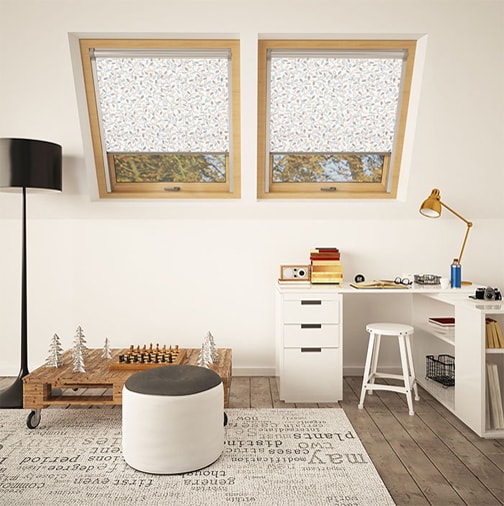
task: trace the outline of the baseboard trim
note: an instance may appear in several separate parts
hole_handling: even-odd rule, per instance
[[[232,367],[232,376],[278,376],[275,368],[267,367]],[[362,377],[364,366],[349,366],[343,368],[343,376],[357,376]],[[391,374],[402,374],[401,368],[396,366],[382,366],[379,371]]]
[[[276,372],[275,368],[248,367],[232,367],[232,376],[276,376]]]
[[[232,376],[278,376],[275,367],[232,367]],[[349,366],[343,368],[343,376],[363,376],[363,366]],[[401,369],[394,366],[388,367],[380,367],[380,370],[384,372],[396,374],[401,374]],[[15,374],[11,371],[5,371],[0,377],[11,377],[15,380]]]

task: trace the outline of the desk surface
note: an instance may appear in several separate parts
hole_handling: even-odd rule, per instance
[[[354,288],[348,283],[344,283],[340,285],[332,284],[310,284],[303,282],[292,282],[288,284],[276,284],[280,292],[302,291],[325,292],[327,291],[347,294],[352,293],[358,294],[361,293],[404,293],[447,294],[455,296],[462,295],[465,297],[475,293],[476,288],[482,285],[474,284],[453,289],[451,288],[442,289],[439,285],[420,285],[415,283],[410,286],[401,289],[393,288]]]
[[[475,309],[486,311],[495,311],[499,313],[504,311],[504,301],[489,301],[472,299],[469,296],[474,294],[477,288],[484,285],[474,284],[455,289],[450,288],[444,289],[440,288],[439,285],[422,285],[414,284],[410,287],[402,289],[378,288],[355,288],[346,283],[340,285],[330,284],[325,285],[319,284],[298,283],[293,282],[290,284],[277,284],[277,289],[279,293],[284,295],[300,293],[305,294],[309,293],[318,294],[342,294],[344,298],[355,295],[398,295],[403,297],[406,295],[420,295],[424,294],[434,299],[452,304],[461,304],[468,305]]]

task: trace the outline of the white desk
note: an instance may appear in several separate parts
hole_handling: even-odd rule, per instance
[[[492,429],[492,417],[488,414],[486,370],[487,363],[497,363],[499,371],[501,393],[504,393],[504,349],[485,349],[485,317],[497,319],[504,330],[504,304],[500,301],[477,301],[469,298],[475,291],[477,285],[453,289],[415,285],[411,288],[399,289],[358,289],[345,285],[277,285],[276,365],[280,383],[280,398],[290,402],[333,402],[342,399],[343,369],[343,351],[344,343],[354,338],[357,332],[362,335],[363,321],[356,322],[359,318],[367,322],[388,320],[409,323],[416,327],[413,342],[413,357],[418,383],[479,435],[483,437],[504,437],[504,430]],[[425,379],[426,355],[450,354],[456,357],[455,386],[446,388],[434,381]],[[454,337],[437,332],[427,321],[431,316],[454,316],[456,322]],[[361,306],[367,310],[357,318],[353,317]],[[363,364],[366,356],[364,351],[358,362]],[[377,297],[380,304],[373,304]]]

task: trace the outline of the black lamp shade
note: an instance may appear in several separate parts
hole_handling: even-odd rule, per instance
[[[62,191],[62,149],[60,145],[46,141],[11,138],[0,138],[0,187],[7,188],[32,188]]]

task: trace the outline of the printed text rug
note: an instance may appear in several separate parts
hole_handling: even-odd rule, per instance
[[[9,506],[32,504],[56,506],[79,505],[156,505],[181,504],[185,506],[237,504],[276,505],[332,505],[343,506],[394,505],[391,498],[350,423],[342,409],[227,409],[228,421],[223,455],[213,464],[202,470],[181,475],[150,475],[133,470],[124,461],[121,450],[121,408],[106,408],[99,409],[43,409],[41,424],[35,429],[28,429],[25,423],[28,410],[0,410],[0,504]],[[159,433],[159,444],[169,446],[171,435]]]

